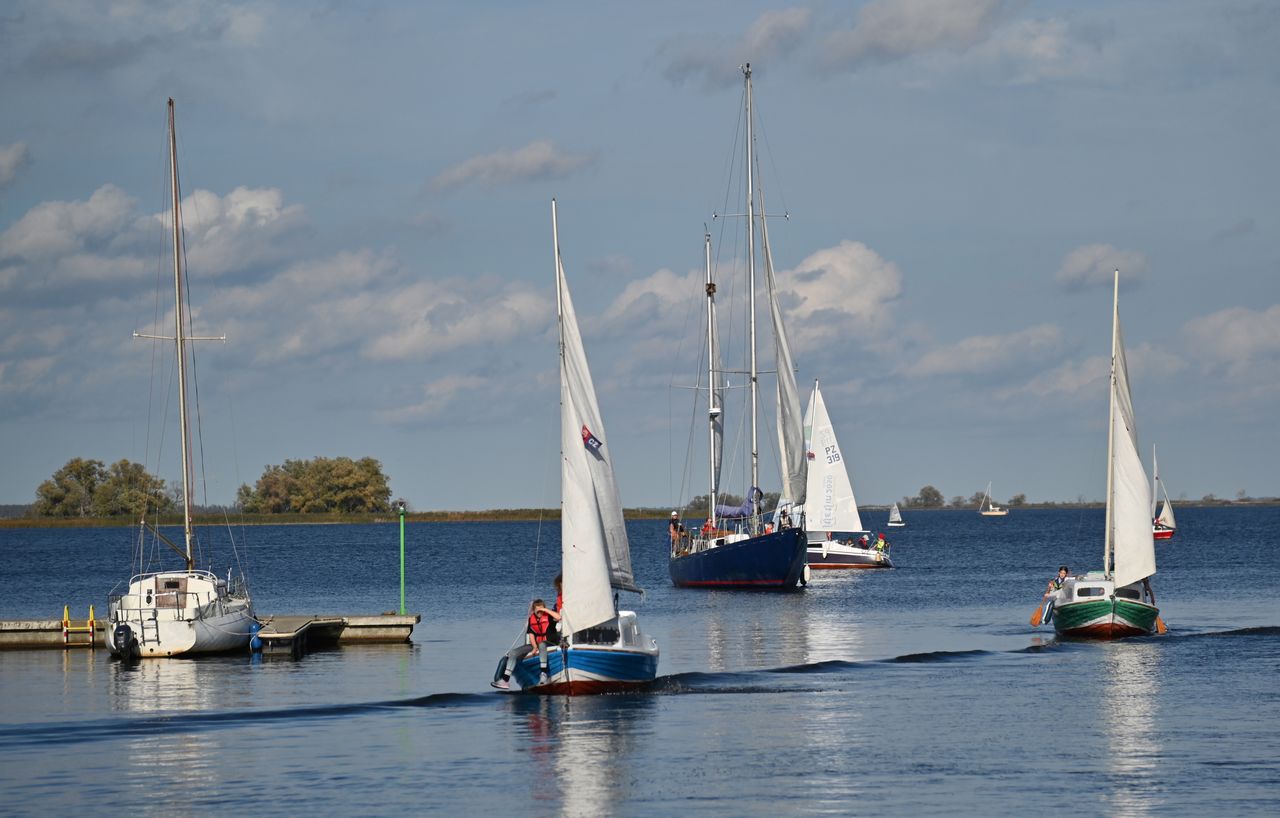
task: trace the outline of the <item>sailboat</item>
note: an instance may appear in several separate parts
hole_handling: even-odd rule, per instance
[[[172,203],[172,235],[175,296],[173,337],[134,333],[135,337],[174,342],[176,352],[182,469],[183,545],[175,545],[143,517],[139,536],[145,538],[149,532],[184,558],[184,569],[135,574],[123,594],[110,594],[108,603],[110,626],[105,633],[106,646],[113,655],[123,658],[166,657],[244,649],[248,645],[255,620],[252,604],[242,577],[223,579],[206,570],[196,570],[193,547],[195,536],[192,524],[192,449],[187,396],[188,378],[187,346],[191,342],[226,338],[196,338],[185,333],[190,307],[183,295],[186,291],[182,227],[177,166],[174,100],[168,99],[168,133]]]
[[[641,593],[634,580],[628,541],[607,438],[561,259],[556,204],[552,199],[552,220],[560,346],[561,444],[561,557],[563,581],[563,605],[560,623],[561,643],[549,649],[547,681],[541,681],[537,652],[517,663],[513,674],[524,692],[572,695],[605,692],[639,686],[654,680],[660,655],[656,641],[642,631],[635,612],[617,609],[615,589]]]
[[[1153,472],[1152,493],[1153,539],[1162,540],[1170,539],[1174,536],[1176,529],[1176,522],[1170,500],[1163,482],[1159,477],[1155,446],[1153,444]],[[1156,512],[1156,502],[1163,496],[1163,502],[1158,514]]]
[[[989,482],[979,507],[979,511],[982,516],[994,517],[999,516],[1006,516],[1008,513],[1008,508],[996,505],[991,498],[991,491],[992,483]]]
[[[757,411],[759,373],[756,356],[756,235],[759,230],[777,362],[777,422],[783,495],[795,507],[805,502],[806,470],[798,390],[780,307],[769,245],[762,190],[756,187],[751,67],[744,65],[746,133],[745,151],[748,290],[751,457],[751,486],[741,506],[718,506],[722,442],[724,373],[720,366],[715,317],[715,285],[711,270],[710,234],[704,237],[707,311],[708,385],[708,422],[710,441],[710,489],[706,522],[691,536],[672,537],[668,573],[677,587],[791,589],[808,578],[805,531],[785,513],[774,524],[766,521],[760,505]],[[756,209],[757,195],[760,203],[759,216]]]
[[[1150,523],[1151,498],[1137,443],[1137,435],[1118,307],[1118,270],[1115,274],[1109,416],[1107,494],[1103,570],[1066,578],[1044,605],[1059,635],[1107,639],[1148,634],[1161,625],[1148,578],[1156,573],[1155,552]]]
[[[898,504],[895,502],[891,508],[887,524],[890,527],[904,527],[906,524],[902,517]]]
[[[888,550],[879,551],[871,547],[868,533],[864,530],[847,469],[847,460],[843,457],[818,384],[816,379],[804,421],[808,461],[806,499],[803,514],[808,543],[807,560],[811,569],[893,568]]]

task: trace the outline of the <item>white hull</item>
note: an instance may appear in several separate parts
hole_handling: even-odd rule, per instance
[[[105,645],[113,655],[142,658],[165,657],[224,652],[247,648],[255,619],[249,598],[228,588],[227,583],[204,571],[176,571],[138,576],[131,581],[128,593],[112,597],[109,606],[110,625],[104,636]]]

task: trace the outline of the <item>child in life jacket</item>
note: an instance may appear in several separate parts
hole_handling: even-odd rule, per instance
[[[525,643],[512,648],[506,655],[506,662],[500,677],[491,682],[492,687],[509,690],[509,681],[517,662],[534,652],[538,652],[540,661],[540,674],[539,685],[548,682],[548,637],[553,635],[555,623],[560,620],[559,612],[547,609],[542,599],[535,599],[531,605],[527,622]]]

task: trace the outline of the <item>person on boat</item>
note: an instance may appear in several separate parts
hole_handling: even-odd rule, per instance
[[[888,546],[884,533],[878,533],[878,538],[873,548],[878,552],[882,554],[885,552]]]
[[[539,655],[540,671],[539,685],[548,682],[548,637],[551,633],[553,624],[561,619],[559,612],[547,609],[543,600],[539,598],[534,600],[531,605],[525,634],[526,638],[525,643],[512,648],[506,655],[506,662],[500,678],[491,682],[492,686],[499,689],[509,689],[509,681],[517,662],[536,651]]]
[[[780,511],[779,518],[779,529],[783,529],[792,527],[791,519],[787,508],[785,508]]]
[[[867,534],[863,534],[858,541],[859,546],[865,549],[869,547],[869,537]]]
[[[687,530],[679,521],[679,512],[672,510],[669,523],[669,534],[671,541],[673,552],[678,554],[683,552],[687,549],[687,545],[685,541],[687,537]]]
[[[1049,581],[1044,597],[1046,598],[1062,589],[1065,580],[1069,577],[1069,571],[1068,566],[1062,565],[1059,569],[1057,575]]]

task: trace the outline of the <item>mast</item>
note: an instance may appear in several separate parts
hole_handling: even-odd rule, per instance
[[[172,194],[172,232],[175,291],[175,340],[178,374],[183,494],[184,540],[186,567],[189,572],[194,568],[192,543],[193,537],[191,521],[191,486],[192,480],[189,424],[186,391],[186,373],[183,302],[182,293],[182,270],[180,196],[176,158],[176,137],[174,99],[168,98],[168,120],[171,188]]]
[[[704,232],[704,254],[705,288],[707,299],[708,396],[709,466],[709,507],[708,518],[712,529],[714,529],[716,516],[715,508],[719,484],[716,431],[716,424],[722,413],[722,409],[717,404],[717,373],[715,325],[715,305],[714,298],[716,287],[712,280],[711,261],[711,236],[709,232]]]
[[[1114,273],[1113,296],[1113,322],[1108,430],[1106,514],[1104,549],[1104,574],[1109,580],[1112,576],[1111,562],[1114,538],[1113,500],[1112,496],[1114,481],[1114,428],[1116,405],[1117,378],[1116,373],[1116,361],[1118,334],[1118,288],[1119,272],[1117,268]]]
[[[756,295],[754,241],[755,222],[754,207],[753,145],[754,141],[753,120],[753,107],[750,63],[743,67],[746,103],[746,174],[747,188],[746,197],[748,229],[749,311],[750,383],[751,409],[751,485],[748,492],[751,496],[753,512],[755,508],[754,488],[759,485],[757,417],[758,409],[758,376],[756,350]]]
[[[557,203],[554,197],[551,204],[553,231],[553,241],[554,263],[556,274],[556,295],[559,357],[561,361],[561,371],[563,374],[563,364],[565,352],[563,320],[561,261],[558,239]],[[562,384],[560,405],[563,413],[564,400],[563,381]],[[564,453],[562,444],[560,455],[563,460]],[[563,490],[562,492],[562,508],[563,506]]]
[[[1160,482],[1158,475],[1158,467],[1156,453],[1156,447],[1153,443],[1153,465],[1152,488],[1152,501],[1151,512],[1154,521],[1157,512],[1158,500],[1157,488]]]

